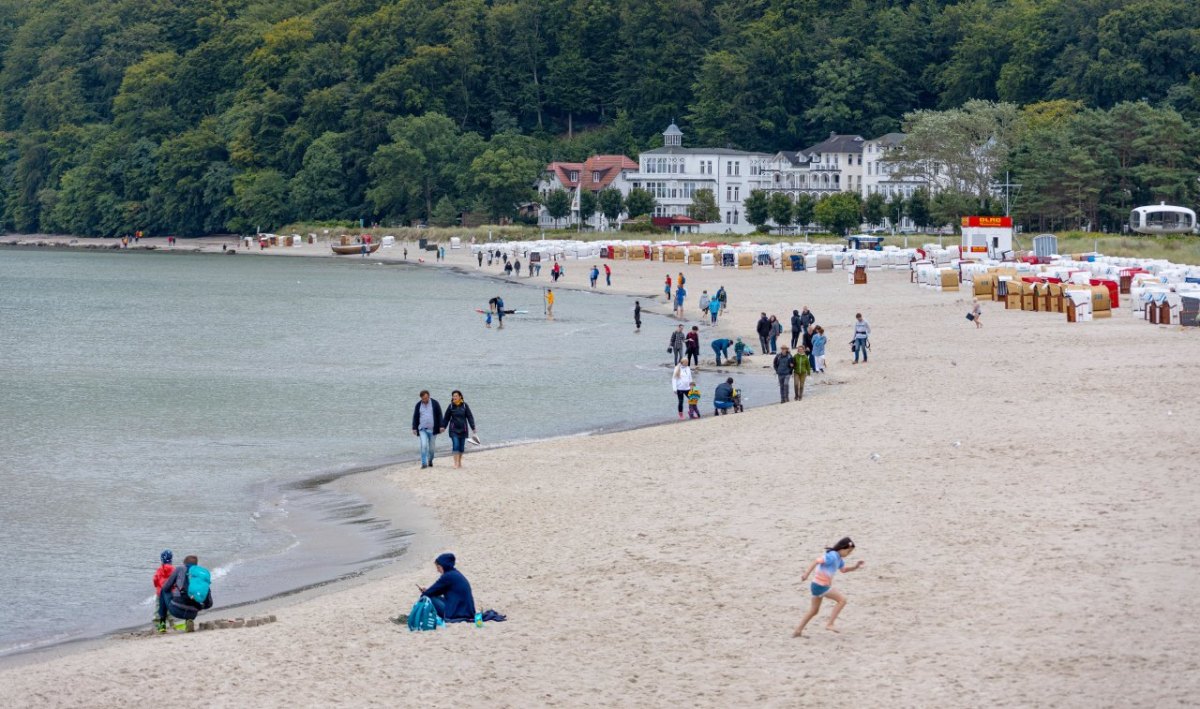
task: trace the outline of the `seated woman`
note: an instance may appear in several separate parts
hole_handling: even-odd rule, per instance
[[[421,591],[422,596],[430,598],[434,605],[439,616],[446,622],[474,621],[475,607],[471,587],[464,575],[455,568],[456,558],[453,553],[443,553],[436,558],[435,566],[441,575],[435,583],[428,588],[418,587]]]

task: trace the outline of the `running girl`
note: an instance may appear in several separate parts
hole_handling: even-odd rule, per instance
[[[836,605],[826,626],[831,631],[838,632],[834,627],[835,622],[847,601],[843,594],[831,588],[835,574],[840,571],[844,573],[859,570],[865,565],[861,559],[853,567],[845,567],[844,558],[853,552],[855,548],[854,542],[848,537],[840,539],[833,547],[827,548],[823,556],[812,562],[802,577],[802,581],[806,581],[815,568],[816,573],[811,584],[812,601],[810,610],[794,631],[793,637],[800,637],[804,629],[811,619],[816,616],[821,606],[823,598],[828,597],[834,601]]]

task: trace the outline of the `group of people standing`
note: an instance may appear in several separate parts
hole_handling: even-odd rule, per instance
[[[412,434],[420,438],[421,469],[432,467],[434,463],[436,436],[445,430],[450,437],[455,468],[462,468],[462,457],[465,451],[465,443],[469,439],[478,444],[477,431],[472,411],[464,399],[461,391],[455,389],[451,395],[451,404],[444,412],[439,402],[431,397],[429,390],[422,390],[419,394],[419,400],[414,408],[412,420]]]

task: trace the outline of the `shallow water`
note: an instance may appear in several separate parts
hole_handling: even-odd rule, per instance
[[[410,417],[418,389],[427,388],[445,405],[453,388],[463,389],[485,444],[499,444],[669,420],[675,416],[664,347],[672,324],[648,315],[641,335],[632,332],[632,299],[558,290],[555,322],[541,318],[541,290],[448,271],[359,260],[252,258],[205,255],[3,249],[0,263],[0,550],[0,652],[149,621],[153,575],[162,548],[196,554],[215,572],[214,597],[219,605],[250,600],[361,570],[365,564],[403,552],[404,522],[373,519],[367,502],[304,481],[415,457]],[[495,294],[533,314],[508,318],[504,331],[486,328],[475,310]],[[743,377],[749,401],[762,404],[773,396],[771,378]],[[709,397],[719,375],[700,374],[701,387]]]

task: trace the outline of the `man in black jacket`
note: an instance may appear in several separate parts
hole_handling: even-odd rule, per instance
[[[785,403],[789,401],[789,391],[794,369],[794,361],[790,354],[787,346],[783,346],[773,360],[773,368],[779,380],[781,403]]]
[[[440,434],[443,414],[439,402],[431,397],[428,390],[422,390],[419,395],[420,399],[414,408],[412,420],[412,434],[420,438],[421,462],[421,468],[432,467],[434,458],[435,446],[434,437]]]
[[[766,313],[763,312],[757,324],[756,331],[760,340],[760,353],[765,354],[770,352],[769,339],[772,329],[772,325]]]
[[[801,317],[798,310],[794,310],[790,320],[791,330],[791,348],[794,350],[797,346],[798,342],[803,331],[803,327]]]

